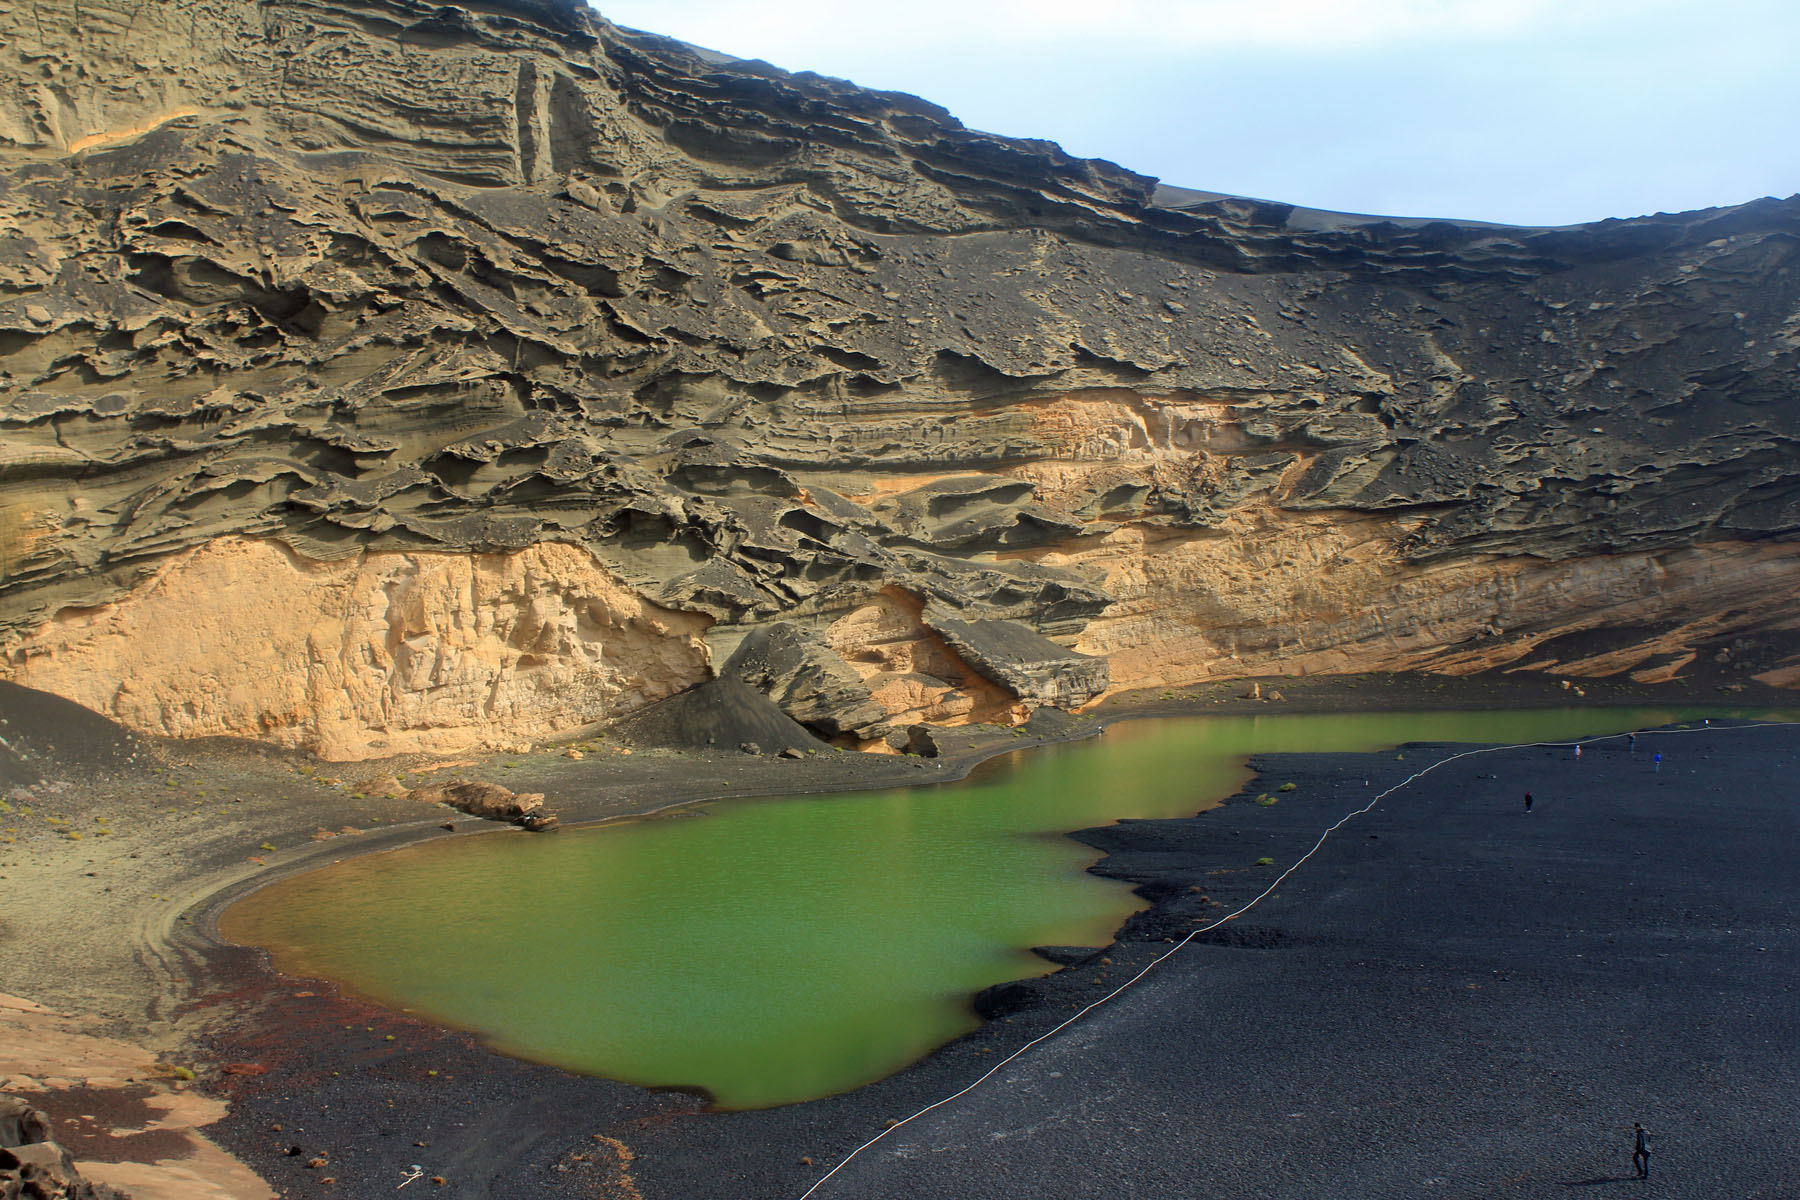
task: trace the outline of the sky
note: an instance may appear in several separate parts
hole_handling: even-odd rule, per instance
[[[921,96],[945,107],[972,129],[1056,141],[1075,156],[1106,158],[1170,184],[1350,212],[1554,225],[1729,204],[1800,192],[1800,0],[909,0],[901,5],[832,0],[592,0],[606,18],[731,54]]]

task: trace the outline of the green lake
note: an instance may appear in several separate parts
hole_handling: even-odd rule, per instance
[[[982,765],[964,782],[893,790],[710,802],[664,815],[540,835],[506,834],[438,841],[349,860],[270,885],[231,907],[220,921],[226,938],[267,948],[287,975],[328,978],[365,997],[476,1033],[507,1054],[644,1085],[704,1088],[722,1108],[764,1108],[845,1090],[890,1074],[977,1025],[969,998],[990,984],[1047,973],[1033,945],[1102,945],[1141,903],[1126,885],[1087,874],[1096,852],[1061,834],[1121,819],[1189,815],[1235,792],[1254,753],[1373,750],[1409,741],[1520,742],[1562,740],[1724,714],[1724,709],[1615,709],[1205,717],[1117,722],[1100,738],[1012,754]]]

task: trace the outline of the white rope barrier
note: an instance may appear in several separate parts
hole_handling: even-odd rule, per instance
[[[850,1152],[796,1199],[808,1200],[830,1179],[862,1153],[898,1129],[970,1093],[1033,1048],[1062,1032],[1090,1013],[1117,998],[1198,937],[1244,915],[1272,893],[1322,848],[1330,836],[1350,821],[1373,810],[1384,799],[1446,764],[1481,755],[1541,747],[1577,747],[1620,738],[1659,737],[1702,732],[1740,732],[1773,727],[1793,727],[1794,722],[1767,722],[1712,728],[1709,720],[1703,725],[1605,735],[1565,742],[1537,742],[1478,747],[1439,759],[1377,794],[1369,802],[1350,811],[1326,828],[1309,850],[1277,876],[1266,888],[1235,910],[1206,925],[1195,928],[1119,986],[1012,1052],[964,1087],[890,1125]]]

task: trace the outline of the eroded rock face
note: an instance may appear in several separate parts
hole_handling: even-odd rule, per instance
[[[1021,698],[1066,709],[1078,708],[1107,690],[1110,675],[1106,659],[1066,650],[1019,623],[1000,620],[971,621],[952,616],[928,614],[933,630],[968,663]]]
[[[967,130],[928,102],[733,60],[612,26],[573,0],[213,0],[141,5],[41,0],[0,10],[0,639],[7,673],[157,732],[250,734],[346,755],[494,743],[634,707],[707,674],[702,628],[722,661],[752,630],[782,620],[816,631],[887,715],[845,717],[855,737],[921,720],[1005,720],[1090,692],[1256,671],[1438,669],[1529,663],[1560,630],[1642,629],[1584,670],[1678,671],[1680,655],[1780,629],[1800,511],[1800,200],[1550,230],[1349,217],[1167,188],[1117,167]],[[582,632],[578,587],[480,583],[500,563],[579,553],[650,665],[610,662]],[[1012,674],[940,633],[1007,621],[1110,668]],[[217,670],[193,670],[152,625],[126,626],[188,578],[181,610]],[[463,617],[422,636],[375,597],[381,579]]]
[[[923,722],[952,725],[974,722],[1017,724],[1029,716],[1029,706],[1019,694],[971,664],[927,621],[921,599],[899,588],[891,587],[866,598],[836,619],[823,631],[828,644],[861,676],[875,701],[887,714],[885,725],[895,730]],[[878,748],[892,744],[885,738],[864,748]]]
[[[1089,545],[1050,554],[1101,568],[1118,602],[1083,632],[1077,649],[1106,659],[1129,687],[1177,686],[1197,680],[1261,675],[1423,670],[1457,674],[1514,666],[1573,676],[1629,674],[1643,683],[1673,678],[1695,657],[1697,645],[1712,643],[1728,630],[1750,628],[1773,634],[1800,628],[1791,598],[1800,587],[1800,544],[1784,541],[1710,541],[1682,549],[1577,556],[1558,560],[1500,555],[1409,562],[1396,552],[1414,521],[1266,511],[1241,513],[1215,536],[1152,536],[1126,529]],[[1557,639],[1606,629],[1626,632],[1607,653],[1541,652]],[[1759,677],[1784,687],[1800,680],[1792,667],[1764,670]]]
[[[341,760],[408,752],[452,753],[473,748],[504,748],[616,716],[706,678],[705,616],[673,612],[642,600],[579,548],[548,542],[511,554],[365,552],[333,562],[315,562],[272,540],[220,539],[162,560],[153,574],[114,602],[63,612],[12,653],[8,664],[16,681],[76,700],[131,727],[169,736],[248,734]]]
[[[845,734],[869,739],[885,732],[889,713],[874,698],[863,680],[823,639],[790,623],[780,622],[751,631],[719,673],[744,683],[771,698],[788,718],[828,739]]]

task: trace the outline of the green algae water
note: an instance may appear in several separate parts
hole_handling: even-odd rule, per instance
[[[1103,944],[1141,903],[1124,884],[1087,874],[1096,853],[1060,834],[1117,820],[1191,815],[1239,789],[1254,753],[1366,751],[1410,741],[1520,742],[1562,740],[1699,718],[1702,709],[1575,709],[1484,712],[1207,717],[1119,722],[1098,739],[1013,754],[984,764],[964,782],[896,790],[713,802],[666,815],[541,835],[508,834],[452,839],[352,859],[263,888],[227,910],[220,927],[230,940],[267,947],[282,972],[333,979],[358,994],[475,1032],[503,1053],[643,1085],[704,1089],[724,1108],[763,1108],[838,1092],[886,1076],[977,1025],[969,997],[991,984],[1047,972],[1030,946]]]

